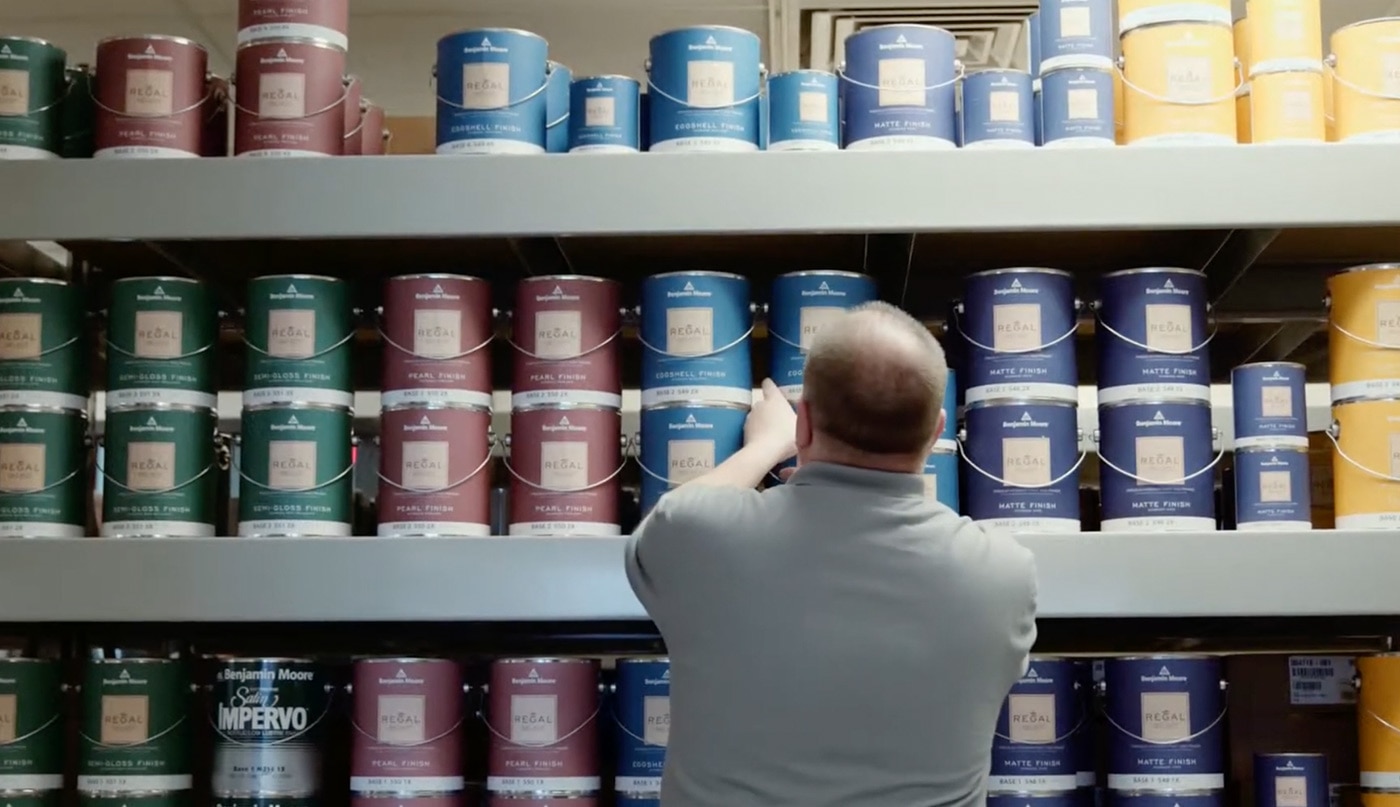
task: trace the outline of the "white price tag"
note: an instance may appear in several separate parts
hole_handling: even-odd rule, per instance
[[[1356,699],[1354,658],[1346,656],[1289,656],[1289,679],[1290,701],[1291,705],[1321,705],[1354,703]]]

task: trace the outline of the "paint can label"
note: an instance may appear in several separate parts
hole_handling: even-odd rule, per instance
[[[800,70],[772,76],[767,83],[768,130],[767,151],[826,151],[839,149],[840,140],[837,79],[834,74],[815,70]]]
[[[1111,659],[1105,662],[1106,713],[1110,728],[1108,788],[1126,791],[1208,791],[1224,788],[1223,718],[1225,709],[1220,661],[1214,657],[1162,657]]]
[[[80,757],[77,787],[80,792],[118,795],[136,793],[188,790],[193,786],[190,750],[191,737],[188,713],[192,686],[185,662],[171,659],[99,660],[86,663],[82,688],[83,706],[82,728],[79,735]]]
[[[997,69],[980,71],[967,76],[962,83],[962,114],[963,146],[969,148],[1029,148],[1035,145],[1033,89],[1030,74],[1018,71]]]
[[[642,285],[641,336],[643,347],[641,402],[643,408],[690,401],[751,406],[753,392],[750,345],[753,322],[748,279],[738,275],[708,272],[681,272],[648,277]]]
[[[1166,401],[1183,400],[1211,401],[1208,344],[1213,335],[1208,328],[1206,279],[1202,272],[1176,269],[1146,269],[1107,274],[1100,279],[1099,325],[1107,332],[1095,340],[1098,350],[1099,405],[1148,400]]]
[[[437,98],[437,154],[544,154],[546,146],[548,59],[548,47],[545,39],[527,32],[502,29],[481,29],[453,34],[440,39],[437,48],[436,78]]]
[[[1032,658],[1026,672],[1012,688],[1003,705],[993,739],[992,760],[988,783],[989,791],[1044,794],[1072,791],[1077,787],[1074,739],[1087,715],[1078,709],[1077,681],[1073,661]]]
[[[349,407],[353,402],[351,344],[355,334],[347,284],[335,278],[296,275],[255,277],[249,284],[246,334],[247,366],[243,407],[303,403]]]
[[[61,149],[63,102],[67,95],[67,83],[65,75],[66,54],[62,49],[42,41],[18,37],[0,37],[0,159],[51,159],[58,156]]]
[[[351,776],[351,792],[413,796],[458,792],[464,790],[462,735],[464,711],[461,667],[454,661],[431,659],[380,659],[357,661],[354,667]]]
[[[513,359],[512,408],[572,404],[621,408],[621,374],[618,338],[621,331],[621,290],[615,281],[583,276],[543,276],[519,281],[512,329]]]
[[[931,452],[924,465],[923,478],[926,496],[935,500],[955,513],[960,512],[958,460],[958,455],[955,447],[951,450],[944,448],[937,448]]]
[[[1080,532],[1079,467],[1081,463],[1077,410],[1073,405],[1033,402],[988,401],[966,409],[966,434],[961,445],[970,470],[966,481],[968,516],[1001,530],[1047,532]]]
[[[547,407],[535,409],[516,409],[511,412],[511,440],[507,470],[511,474],[509,535],[557,535],[608,536],[620,534],[617,478],[622,468],[621,419],[618,410],[595,407]]]
[[[758,35],[732,27],[705,26],[675,30],[650,39],[649,79],[651,151],[720,152],[757,151],[760,147],[761,84],[760,43]]]
[[[1254,758],[1254,786],[1255,800],[1259,807],[1327,807],[1330,803],[1327,757],[1322,754],[1273,754],[1255,753]]]
[[[1039,36],[1039,65],[1041,74],[1066,67],[1112,69],[1114,50],[1113,9],[1112,0],[1048,0],[1040,13]]]
[[[139,407],[108,410],[104,438],[104,461],[98,471],[106,482],[102,504],[103,516],[101,530],[103,537],[212,537],[215,533],[218,473],[215,463],[217,418],[213,410],[189,407]]]
[[[94,157],[101,159],[195,158],[203,152],[203,104],[207,94],[208,55],[204,48],[191,40],[169,36],[134,36],[101,41],[97,48],[96,90],[97,122]]]
[[[238,46],[269,39],[303,38],[325,40],[344,51],[348,46],[348,0],[239,0]]]
[[[67,283],[42,279],[0,278],[0,406],[36,406],[87,411],[88,387],[84,311],[80,293]]]
[[[1211,531],[1216,529],[1213,468],[1216,464],[1210,406],[1192,403],[1142,403],[1100,407],[1099,448],[1102,500],[1102,531],[1159,531],[1178,530]]]
[[[1262,363],[1237,367],[1231,373],[1234,426],[1234,444],[1236,448],[1292,446],[1305,449],[1308,444],[1305,368],[1300,365],[1281,363]]]
[[[619,734],[618,755],[614,788],[616,793],[658,798],[671,725],[670,684],[670,663],[664,659],[626,659],[619,662],[617,682],[613,699],[613,708]]]
[[[450,536],[483,537],[490,536],[490,466],[492,458],[491,413],[489,409],[409,407],[383,410],[381,418],[381,447],[378,507],[378,535],[390,537],[419,536]]]
[[[957,65],[955,60],[956,40],[950,32],[930,26],[908,25],[883,25],[862,29],[846,39],[841,91],[843,115],[843,142],[847,150],[927,150],[955,148],[958,128],[955,124]]]
[[[56,796],[64,787],[64,726],[61,718],[62,698],[60,664],[49,660],[11,658],[0,660],[0,791],[52,791]],[[34,807],[52,807],[47,797],[40,797],[45,803]],[[7,794],[3,800],[16,804],[21,803]]]
[[[1077,310],[1072,277],[1062,272],[1029,269],[980,273],[968,276],[957,322],[966,350],[966,403],[1011,399],[1078,402],[1078,376],[1073,335],[1077,326]]]
[[[667,491],[705,474],[730,457],[742,447],[744,423],[748,414],[748,408],[733,406],[671,405],[642,410],[640,417],[640,462],[642,473],[641,503],[642,513],[646,514]]]
[[[1115,112],[1114,71],[1084,68],[1068,68],[1047,72],[1042,76],[1041,111],[1043,126],[1043,139],[1045,146],[1054,148],[1111,146],[1115,144]]]
[[[242,410],[242,447],[237,472],[242,481],[239,503],[239,535],[245,537],[291,536],[347,536],[351,534],[352,485],[351,414],[347,409],[332,407],[289,406]]]
[[[629,153],[640,150],[640,85],[636,80],[621,76],[601,76],[576,79],[570,88],[569,139],[569,151],[574,153],[601,152]]]
[[[490,345],[495,334],[490,285],[473,277],[442,275],[398,276],[386,283],[381,331],[385,346],[381,405],[387,408],[408,405],[439,405],[489,408],[492,404],[491,361]]]
[[[769,375],[791,402],[800,399],[806,354],[816,333],[826,324],[850,309],[878,298],[876,283],[871,276],[845,272],[817,272],[786,273],[774,279],[771,291],[767,325],[770,348]]]
[[[79,412],[34,409],[0,408],[0,537],[35,537],[77,538],[85,535],[87,474],[86,451],[87,417]]]
[[[344,50],[325,41],[293,39],[281,39],[240,45],[237,55],[236,109],[234,133],[234,155],[265,158],[339,156],[343,154],[346,107],[351,92],[345,83],[346,55]]]
[[[487,788],[493,793],[531,793],[537,795],[594,793],[601,788],[596,720],[599,712],[598,664],[592,659],[551,660],[533,659],[525,660],[499,660],[492,664],[485,718],[490,735]]]
[[[210,722],[215,732],[211,787],[215,802],[240,807],[277,803],[279,799],[317,801],[311,798],[320,792],[321,747],[325,718],[330,708],[333,688],[323,668],[308,660],[280,659],[229,659],[219,662],[212,686]]]
[[[209,289],[200,282],[179,278],[157,277],[121,279],[113,284],[107,329],[107,407],[160,403],[212,408],[217,405],[214,349],[218,331],[218,318]]]

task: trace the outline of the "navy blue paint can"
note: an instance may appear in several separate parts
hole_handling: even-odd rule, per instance
[[[1236,450],[1234,460],[1236,529],[1240,531],[1294,531],[1311,529],[1311,494],[1309,453],[1307,448],[1249,448]]]
[[[1003,705],[994,734],[988,789],[993,792],[1022,793],[1062,793],[1077,788],[1074,739],[1085,718],[1078,692],[1078,678],[1074,662],[1058,658],[1032,657],[1026,672],[1012,687]]]
[[[956,60],[956,38],[951,32],[934,26],[898,24],[866,27],[845,39],[844,63],[838,73],[842,80],[843,118],[843,142],[848,150],[927,150],[956,148],[956,83],[960,68]]]
[[[1041,80],[1041,119],[1044,146],[1055,148],[1085,148],[1112,147],[1116,145],[1115,119],[1114,74],[1111,70],[1087,68],[1067,68],[1043,73]]]
[[[1289,362],[1266,362],[1237,366],[1231,373],[1234,420],[1234,444],[1236,448],[1289,446],[1307,449],[1309,444],[1306,393],[1306,369],[1303,365]]]
[[[1218,657],[1175,655],[1107,659],[1104,678],[1105,714],[1109,728],[1108,788],[1115,791],[1196,792],[1220,790],[1225,786],[1224,717],[1226,704],[1222,662]]]
[[[658,799],[669,737],[670,721],[670,661],[664,658],[626,658],[618,661],[613,701],[617,730],[617,749],[614,787],[621,803],[638,805],[646,804],[648,799]],[[637,801],[622,801],[624,795]]]
[[[961,444],[968,471],[966,489],[968,517],[996,529],[1017,532],[1080,532],[1079,469],[1083,458],[1080,448],[1077,407],[1062,402],[991,400],[969,405],[964,412],[965,426]]]
[[[1098,385],[1100,405],[1143,400],[1189,400],[1210,402],[1210,371],[1207,347],[1213,335],[1208,328],[1208,288],[1205,274],[1199,270],[1153,267],[1114,272],[1101,276],[1098,310]]]
[[[816,332],[825,324],[851,308],[879,299],[875,281],[871,276],[852,272],[820,270],[796,272],[780,275],[773,280],[768,311],[768,340],[770,347],[769,375],[789,400],[798,400],[801,396],[806,353]]]
[[[1147,402],[1118,404],[1099,407],[1098,453],[1101,467],[1102,532],[1141,531],[1215,531],[1214,467],[1220,460],[1213,447],[1210,405],[1192,402]]]
[[[1000,149],[1033,148],[1035,144],[1034,95],[1031,75],[1023,71],[1004,69],[986,69],[971,73],[962,81],[962,147],[977,149]]]
[[[1077,328],[1079,305],[1075,298],[1072,274],[1061,270],[1041,268],[1009,268],[974,273],[965,278],[963,299],[955,309],[955,321],[966,350],[966,399],[969,404],[992,399],[1039,399],[1078,404],[1079,398],[1077,363],[1073,336]]]
[[[1131,792],[1109,791],[1105,807],[1226,807],[1225,791],[1221,790],[1212,790],[1179,793],[1169,792]]]
[[[1327,758],[1323,753],[1255,753],[1254,758],[1254,790],[1256,807],[1329,807],[1330,797]]]

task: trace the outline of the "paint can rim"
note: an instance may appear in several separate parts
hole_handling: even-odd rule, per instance
[[[1287,445],[1252,445],[1234,448],[1234,453],[1239,454],[1287,453],[1310,454],[1310,448],[1305,446]]]
[[[622,74],[595,74],[591,75],[576,75],[571,82],[572,84],[594,80],[601,80],[605,79],[616,80],[625,80],[640,85],[640,81],[634,77]]]
[[[518,280],[518,286],[523,286],[529,284],[556,281],[588,281],[616,285],[620,285],[619,281],[609,278],[597,276],[576,274],[554,274],[550,275],[538,275]]]
[[[432,663],[436,662],[456,664],[461,663],[453,659],[440,657],[410,656],[356,656],[351,658],[353,664],[389,664]]]
[[[1182,267],[1153,267],[1152,266],[1117,270],[1100,275],[1103,279],[1142,274],[1176,274],[1196,276],[1203,278],[1208,277],[1204,271]],[[1400,268],[1400,264],[1396,264],[1396,268]]]
[[[1224,793],[1223,789],[1198,788],[1194,789],[1168,790],[1154,789],[1112,790],[1114,797],[1158,797],[1165,796],[1178,797],[1201,796],[1211,796]],[[1072,794],[1077,791],[1065,791]]]
[[[470,275],[447,273],[417,273],[413,274],[396,275],[388,278],[387,282],[418,280],[453,280],[468,281],[482,283],[488,283],[484,278]]]
[[[663,31],[652,36],[648,44],[653,44],[658,40],[674,34],[693,31],[725,31],[743,34],[757,41],[761,41],[761,37],[753,31],[736,26],[726,25],[710,25],[684,26]]]
[[[68,52],[64,48],[51,41],[37,37],[18,35],[5,35],[0,37],[0,41],[24,42],[49,47],[59,51],[66,56]]]
[[[308,657],[276,656],[248,656],[220,654],[215,653],[200,657],[202,658],[222,662],[258,662],[265,663],[269,662],[282,663],[301,663],[316,664],[315,660]]]
[[[675,409],[731,409],[737,411],[750,411],[752,405],[746,405],[730,402],[687,401],[667,401],[650,406],[642,407],[641,412]]]
[[[103,657],[98,658],[90,657],[86,659],[84,663],[98,665],[141,664],[176,664],[186,661],[182,658],[156,657],[113,658]]]
[[[779,275],[774,279],[805,277],[846,277],[854,279],[874,279],[872,275],[846,270],[801,270],[799,271],[789,272]]]
[[[1029,71],[1012,68],[994,67],[980,68],[967,71],[968,76],[987,73],[988,74],[1007,74],[1024,75],[1030,77],[1034,77]]]
[[[493,414],[493,407],[489,406],[464,404],[454,404],[433,402],[431,403],[403,403],[383,408],[382,412],[386,413],[399,412],[438,411],[443,412],[458,411],[476,413]]]
[[[615,665],[620,666],[626,664],[657,663],[670,663],[670,656],[650,657],[643,657],[634,656],[620,658],[616,660]]]
[[[1267,361],[1263,362],[1252,362],[1238,365],[1232,369],[1232,373],[1241,369],[1259,367],[1259,368],[1274,367],[1286,367],[1306,370],[1306,366],[1300,363],[1281,361]]]
[[[1333,36],[1343,31],[1353,28],[1358,28],[1370,25],[1384,23],[1400,23],[1400,16],[1384,16],[1361,20],[1338,27],[1333,32]]]
[[[277,280],[281,279],[304,280],[312,280],[329,281],[343,284],[347,283],[343,279],[327,275],[322,275],[302,273],[288,273],[284,274],[277,274],[261,275],[251,278],[250,282],[253,283],[264,280]]]
[[[147,41],[151,40],[172,42],[193,47],[207,54],[207,48],[199,42],[190,38],[172,35],[160,34],[128,34],[110,36],[99,40],[96,44],[99,47],[105,44],[127,41]]]
[[[73,287],[73,284],[67,280],[59,278],[37,277],[6,277],[0,279],[0,283],[30,283]]]
[[[86,420],[90,417],[85,410],[72,409],[61,407],[26,404],[6,405],[0,406],[0,415],[7,414],[56,414],[78,416]]]
[[[1124,39],[1134,32],[1142,31],[1169,26],[1204,26],[1221,28],[1233,34],[1233,23],[1229,23],[1216,19],[1196,19],[1187,18],[1183,19],[1157,20],[1138,24],[1120,32],[1119,39]]]
[[[61,663],[59,659],[46,658],[35,656],[12,656],[6,655],[0,657],[0,665],[23,662],[28,663],[39,663],[56,664]],[[6,792],[29,792],[21,790],[19,791],[0,791],[0,795]]]
[[[1164,653],[1156,654],[1117,656],[1107,657],[1103,659],[1106,663],[1126,661],[1201,660],[1222,660],[1226,657],[1221,654],[1197,653]],[[1213,789],[1207,788],[1198,792],[1213,792]],[[1145,792],[1160,792],[1158,791],[1141,791]]]
[[[112,282],[113,286],[125,283],[129,283],[145,281],[158,281],[164,283],[179,283],[201,287],[205,285],[202,281],[193,278],[169,275],[143,275],[139,276],[131,276],[119,278]]]
[[[1252,755],[1256,758],[1271,758],[1275,757],[1294,758],[1320,758],[1325,759],[1328,755],[1324,753],[1310,752],[1256,752]]]
[[[537,404],[519,407],[511,407],[510,414],[543,411],[595,411],[617,413],[620,417],[621,408],[597,404],[569,403],[550,403],[546,404]]]
[[[868,33],[885,30],[898,29],[902,30],[915,29],[925,29],[939,32],[950,37],[956,37],[948,29],[938,26],[925,24],[911,23],[888,23],[886,24],[865,27],[848,37],[848,41]]]
[[[342,412],[352,416],[354,411],[352,407],[316,402],[290,402],[288,403],[279,403],[259,404],[243,407],[242,412],[258,412],[284,410],[293,411],[318,410],[332,412]]]
[[[1334,276],[1355,272],[1378,271],[1391,271],[1400,270],[1400,262],[1380,262],[1365,264],[1340,269],[1333,273]]]
[[[737,279],[747,281],[747,277],[741,274],[714,270],[680,270],[650,275],[644,280],[644,284],[650,281],[678,277],[715,277],[731,279]]]
[[[1033,791],[1015,790],[1008,789],[995,791],[994,795],[1001,797],[1015,797],[1019,799],[1023,798],[1036,800],[1040,799],[1072,797],[1079,793],[1079,788],[1074,789]],[[1130,791],[1116,791],[1112,791],[1116,796]],[[1144,791],[1147,792],[1160,793],[1163,791]]]
[[[160,402],[126,404],[105,407],[108,415],[150,411],[163,412],[181,412],[204,413],[217,417],[217,408],[187,404],[179,404]]]
[[[1047,69],[1043,69],[1040,75],[1040,79],[1052,74],[1071,72],[1095,72],[1111,74],[1115,73],[1115,68],[1108,66],[1082,64],[1078,65],[1074,64],[1063,64],[1051,67]]]
[[[1146,398],[1142,399],[1130,399],[1108,403],[1101,403],[1097,406],[1100,410],[1118,408],[1130,406],[1156,406],[1179,405],[1190,405],[1202,407],[1209,410],[1212,406],[1211,402],[1195,398]]]
[[[1386,396],[1382,397],[1362,396],[1357,396],[1334,400],[1331,405],[1334,409],[1337,407],[1356,404],[1373,403],[1400,403],[1400,396]],[[1395,654],[1400,656],[1400,651]],[[0,411],[3,411],[3,407],[0,407]]]
[[[457,37],[472,34],[497,33],[507,33],[539,40],[547,45],[547,39],[540,34],[519,28],[505,27],[494,27],[488,26],[458,30],[445,35],[438,40],[439,45],[448,40]]]
[[[1006,274],[1045,274],[1073,278],[1073,273],[1066,270],[1044,267],[1006,267],[979,271],[967,274],[964,279],[980,277],[988,277]]]
[[[970,410],[997,407],[1002,408],[1033,406],[1048,406],[1075,409],[1079,406],[1078,402],[1073,402],[1060,399],[1033,397],[1023,397],[1019,398],[991,398],[975,401],[964,406],[964,410]]]
[[[579,657],[509,657],[505,658],[499,658],[492,661],[493,667],[499,664],[516,663],[530,663],[534,664],[557,663],[599,665],[599,659]]]
[[[1251,66],[1248,75],[1249,81],[1244,84],[1248,86],[1256,77],[1271,75],[1277,75],[1297,73],[1311,75],[1325,75],[1325,67],[1321,61],[1317,59],[1315,67],[1311,62],[1315,60],[1307,60],[1310,64],[1304,68],[1297,65],[1300,63],[1282,63],[1272,64],[1268,62],[1264,63],[1265,67]]]
[[[769,77],[770,81],[782,77],[796,75],[817,75],[834,79],[837,77],[834,72],[812,68],[800,68],[773,73]]]

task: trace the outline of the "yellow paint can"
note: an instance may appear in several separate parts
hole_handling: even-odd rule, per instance
[[[1251,87],[1247,82],[1236,94],[1235,102],[1236,106],[1237,140],[1239,144],[1247,144],[1252,142],[1251,102]]]
[[[1386,653],[1359,657],[1355,661],[1358,681],[1357,710],[1360,782],[1362,790],[1400,791],[1400,653]]]
[[[1230,0],[1118,0],[1119,24],[1120,34],[1146,26],[1170,22],[1199,22],[1224,25],[1228,27],[1232,24],[1233,14]]]
[[[1251,56],[1250,21],[1247,15],[1236,20],[1233,25],[1234,51],[1237,58],[1245,75],[1249,76],[1252,63]]]
[[[1325,142],[1324,87],[1324,75],[1321,68],[1307,71],[1256,72],[1251,81],[1251,124],[1252,142],[1259,144],[1300,144]]]
[[[1248,0],[1250,60],[1247,74],[1305,70],[1312,71],[1320,69],[1322,62],[1321,0]]]
[[[1328,63],[1333,73],[1336,138],[1338,142],[1400,142],[1400,18],[1382,18],[1359,22],[1340,28],[1333,33]]]
[[[1129,145],[1212,145],[1237,143],[1236,94],[1243,83],[1233,52],[1233,33],[1230,24],[1176,22],[1148,25],[1131,30],[1122,37],[1124,94],[1125,142]]]
[[[1336,529],[1395,529],[1400,526],[1400,398],[1371,400],[1361,399],[1337,402],[1333,407],[1333,424],[1329,433],[1334,442],[1333,473],[1335,524]]]
[[[1363,265],[1344,270],[1328,278],[1330,383],[1333,402],[1363,398],[1400,398],[1400,263]]]

